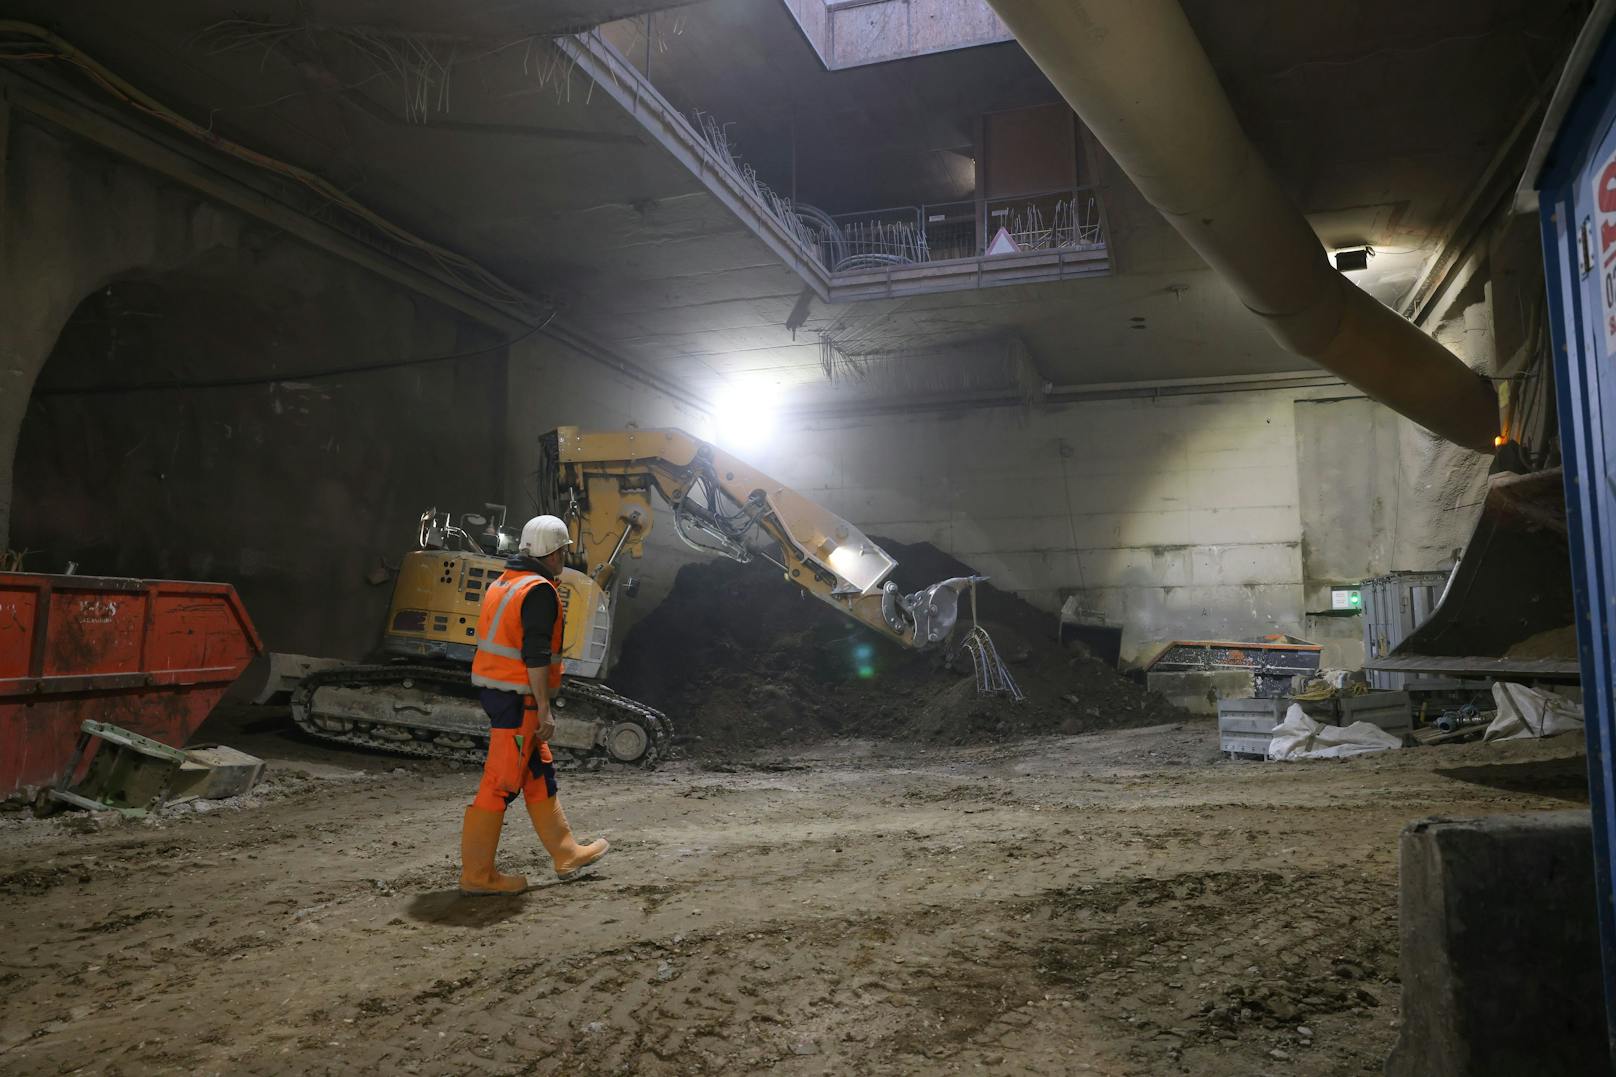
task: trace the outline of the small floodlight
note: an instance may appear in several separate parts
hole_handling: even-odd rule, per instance
[[[1375,253],[1372,247],[1366,246],[1338,249],[1333,254],[1333,260],[1337,270],[1344,273],[1351,272],[1357,272],[1366,270],[1370,259]]]

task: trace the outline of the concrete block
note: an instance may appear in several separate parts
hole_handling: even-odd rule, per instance
[[[832,12],[831,46],[834,50],[830,67],[858,66],[904,55],[907,49],[907,5],[896,0],[878,0],[871,5]]]
[[[1403,831],[1400,842],[1400,917],[1403,1021],[1399,1040],[1385,1067],[1388,1077],[1566,1075],[1610,1074],[1593,874],[1591,819],[1586,810],[1415,822]]]
[[[1017,552],[973,551],[962,547],[956,555],[992,580],[993,585],[1002,589],[1022,591],[1033,590],[1052,592],[1062,587],[1069,587],[1076,576],[1076,561],[1074,555],[1067,551]]]
[[[1080,544],[1086,548],[1109,545],[1120,546],[1182,546],[1199,540],[1193,536],[1190,512],[1180,509],[1164,511],[1150,511],[1078,518]],[[1083,540],[1083,526],[1092,521],[1098,530],[1103,530],[1104,523],[1114,523],[1114,542],[1089,542]]]
[[[1193,509],[1186,512],[1189,540],[1199,544],[1223,544],[1296,541],[1300,532],[1300,523],[1293,500],[1290,504],[1272,507],[1216,509]]]
[[[1135,587],[1127,589],[1125,623],[1143,639],[1236,639],[1274,632],[1297,632],[1299,628],[1295,612],[1301,589],[1299,585],[1266,585],[1262,586],[1161,588]]]
[[[1300,554],[1296,543],[1264,543],[1205,546],[1196,546],[1190,559],[1191,583],[1204,586],[1235,586],[1301,583]]]
[[[263,760],[227,746],[215,745],[185,750],[186,759],[171,782],[170,799],[175,801],[189,798],[220,799],[241,795],[251,790],[261,777],[265,767]]]
[[[1146,678],[1147,689],[1159,693],[1172,703],[1193,714],[1217,716],[1219,699],[1252,697],[1254,690],[1253,678],[1250,672],[1237,670],[1217,670],[1213,671],[1149,673]]]
[[[947,510],[952,504],[952,513],[956,519],[977,518],[1000,518],[1031,515],[1058,515],[1064,520],[1066,508],[1057,485],[1053,496],[1044,488],[1006,478],[1002,480],[980,479],[969,482],[953,480],[944,501],[936,507]]]
[[[1112,588],[1130,586],[1178,587],[1191,584],[1190,548],[1181,547],[1158,547],[1150,548],[1125,547],[1081,550],[1079,554],[1082,580],[1089,588]]]
[[[1067,463],[1067,473],[1075,479],[1082,476],[1131,474],[1149,476],[1180,469],[1184,466],[1185,451],[1181,435],[1156,423],[1140,426],[1120,426],[1111,431],[1088,428],[1073,428],[1066,440],[1073,450],[1073,456]]]
[[[1074,515],[1083,515],[1137,511],[1162,511],[1182,508],[1189,504],[1190,493],[1185,472],[1167,471],[1152,475],[1072,474],[1066,484],[1064,498],[1059,483],[1054,487],[1053,498],[1042,492],[1039,496],[1052,501],[1063,510],[1068,502]]]
[[[1269,465],[1197,469],[1183,472],[1191,507],[1205,509],[1288,507],[1295,504],[1294,466],[1290,460],[1283,460],[1280,466]]]
[[[915,53],[938,51],[1011,39],[1009,31],[988,5],[978,0],[911,0],[911,51]]]
[[[961,549],[1007,552],[1054,551],[1071,554],[1073,525],[1067,516],[1024,516],[956,518],[953,523],[954,533]]]
[[[1187,430],[1188,459],[1193,467],[1223,467],[1229,462],[1239,461],[1235,466],[1260,466],[1285,462],[1293,453],[1290,430],[1276,431],[1272,425],[1263,423],[1261,419],[1235,413],[1222,422],[1206,424]],[[1211,417],[1215,412],[1204,412],[1204,416]]]
[[[915,521],[946,522],[948,518],[946,511],[938,512],[939,505],[946,505],[946,495],[939,493],[928,494],[925,490],[862,489],[847,491],[827,500],[846,508],[834,510],[858,524],[863,530],[879,532],[883,523]]]

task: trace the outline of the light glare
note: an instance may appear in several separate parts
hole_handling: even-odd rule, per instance
[[[714,440],[727,449],[742,454],[760,449],[771,440],[776,426],[779,395],[773,386],[755,385],[745,388],[730,386],[720,390],[714,400],[712,414]]]

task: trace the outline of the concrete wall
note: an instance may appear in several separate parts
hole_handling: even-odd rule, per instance
[[[1296,420],[1300,399],[1339,396],[1350,390],[1266,390],[1088,402],[1035,411],[994,408],[951,415],[825,423],[782,431],[756,462],[878,536],[935,543],[1052,614],[1068,595],[1124,624],[1124,658],[1137,660],[1171,637],[1242,637],[1274,632],[1319,636],[1329,646],[1328,661],[1357,666],[1362,658],[1358,621],[1319,623],[1306,615],[1322,607],[1309,600],[1303,552],[1309,541],[1301,507]],[[1330,417],[1326,439],[1333,444],[1360,444],[1397,419],[1366,402]],[[1337,575],[1356,580],[1388,562],[1366,546],[1355,568],[1345,551],[1332,564]],[[1363,514],[1362,492],[1373,487],[1367,474],[1356,474],[1344,492],[1341,514]],[[1359,466],[1396,472],[1395,463],[1358,455]]]

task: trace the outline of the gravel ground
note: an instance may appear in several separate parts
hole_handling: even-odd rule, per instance
[[[565,804],[580,834],[609,836],[615,850],[594,878],[506,899],[462,899],[455,891],[459,818],[476,782],[471,771],[327,749],[284,732],[280,716],[242,708],[201,733],[272,759],[271,778],[248,798],[135,823],[74,813],[45,820],[0,813],[0,1071],[8,1073],[862,1073],[1333,1074],[1377,1072],[1398,1030],[1396,836],[1411,819],[1566,807],[1587,800],[1578,739],[1409,750],[1339,763],[1267,764],[1220,761],[1209,721],[958,748],[843,741],[707,766],[681,761],[657,771],[562,775]],[[501,864],[542,877],[537,844],[519,811],[507,825]]]

